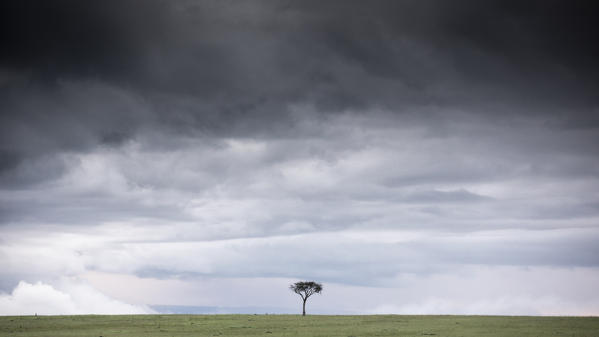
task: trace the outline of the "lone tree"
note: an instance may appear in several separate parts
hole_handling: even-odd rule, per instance
[[[297,282],[290,285],[290,289],[297,294],[300,295],[303,301],[303,311],[302,315],[305,316],[306,314],[305,308],[307,299],[316,292],[320,294],[323,288],[321,284],[311,281],[303,281],[301,282]]]

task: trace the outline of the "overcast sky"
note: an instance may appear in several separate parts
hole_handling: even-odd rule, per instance
[[[324,283],[323,294],[309,299],[307,313],[345,313],[599,315],[599,30],[595,26],[597,7],[593,1],[126,1],[15,1],[0,2],[0,314],[150,313],[174,306],[210,307],[219,312],[300,312],[300,298],[287,289],[291,281],[312,280]]]

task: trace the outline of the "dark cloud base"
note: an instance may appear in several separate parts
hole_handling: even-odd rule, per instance
[[[61,0],[57,1],[4,1],[0,6],[0,40],[4,49],[0,55],[2,148],[0,168],[5,171],[14,169],[24,158],[54,151],[85,151],[100,144],[117,145],[147,126],[213,134],[260,134],[293,127],[288,106],[295,104],[316,105],[318,113],[382,108],[401,114],[417,107],[435,106],[446,109],[463,109],[483,115],[527,114],[560,126],[597,127],[598,38],[594,15],[598,10],[595,2],[532,1],[526,2],[426,1],[417,3],[404,1],[344,2],[261,2],[241,4],[227,1],[145,1],[114,1],[86,2]]]

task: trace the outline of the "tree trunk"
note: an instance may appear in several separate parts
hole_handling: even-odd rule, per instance
[[[302,316],[305,316],[306,314],[305,307],[307,298],[303,300],[303,312]]]

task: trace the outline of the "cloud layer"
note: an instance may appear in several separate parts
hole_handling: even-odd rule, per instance
[[[95,307],[81,307],[70,290],[56,288],[60,279],[90,277],[96,291],[133,304],[292,308],[296,299],[244,297],[235,291],[239,303],[232,303],[227,294],[248,281],[259,294],[297,279],[316,279],[332,286],[331,303],[314,309],[328,312],[596,314],[599,301],[591,284],[599,267],[599,99],[599,68],[593,3],[491,1],[482,5],[471,1],[377,2],[311,2],[147,1],[142,8],[135,1],[105,1],[95,4],[66,0],[47,2],[30,0],[0,4],[0,40],[5,50],[0,57],[0,264],[0,288],[7,294],[2,301],[19,302],[29,292],[40,291],[55,299],[47,310],[93,311]],[[491,287],[471,295],[435,291],[446,281],[455,286],[483,283]],[[213,289],[206,297],[181,297],[178,288],[193,289],[196,283]],[[538,293],[533,286],[554,270],[557,280]],[[340,293],[355,286],[364,295],[347,304]],[[151,298],[139,287],[143,282],[162,285]],[[518,281],[509,286],[497,276],[508,270]],[[106,284],[125,276],[122,293]],[[568,279],[578,284],[574,292],[563,288]],[[423,296],[404,302],[405,295],[424,292]],[[472,269],[473,281],[460,275]]]

